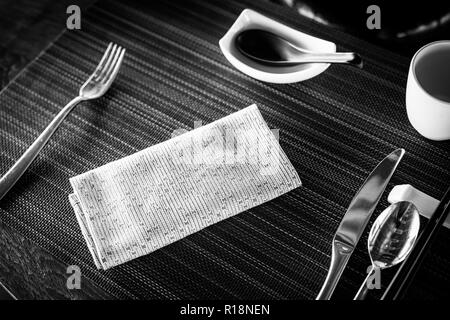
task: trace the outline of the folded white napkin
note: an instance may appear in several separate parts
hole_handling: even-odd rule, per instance
[[[177,136],[169,140],[70,179],[74,192],[69,197],[84,237],[97,267],[103,270],[149,253],[217,222],[277,197],[301,185],[300,178],[278,143],[277,137],[267,126],[255,104],[242,110],[209,124]]]

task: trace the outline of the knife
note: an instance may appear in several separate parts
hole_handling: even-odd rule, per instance
[[[316,299],[317,300],[329,300],[341,276],[344,269],[360,238],[388,183],[396,169],[405,152],[405,149],[397,149],[381,161],[368,177],[352,200],[334,236],[332,243],[332,251],[330,267],[325,281]]]

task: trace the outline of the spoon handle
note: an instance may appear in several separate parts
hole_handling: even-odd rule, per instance
[[[338,63],[356,65],[354,66],[362,67],[362,61],[361,57],[357,54],[352,52],[326,53],[311,53],[302,53],[301,55],[297,55],[294,60],[288,61],[293,64],[308,63]]]
[[[368,284],[368,282],[375,270],[376,269],[372,266],[368,273],[368,274],[357,293],[354,298],[353,300],[364,300],[367,294],[369,289]]]

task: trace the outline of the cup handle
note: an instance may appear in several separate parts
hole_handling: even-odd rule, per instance
[[[418,209],[421,215],[429,219],[439,205],[439,200],[432,197],[419,190],[408,184],[398,185],[393,188],[389,194],[388,198],[388,202],[392,204],[401,201],[408,201],[413,203]],[[450,229],[450,214],[444,223],[444,226]]]

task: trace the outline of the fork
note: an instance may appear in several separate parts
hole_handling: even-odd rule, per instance
[[[69,114],[80,102],[95,99],[100,97],[108,90],[118,73],[125,53],[125,49],[110,42],[100,62],[93,73],[81,87],[78,96],[71,100],[55,117],[37,139],[31,145],[19,159],[4,175],[0,180],[0,201],[20,178],[50,139],[59,126]]]

